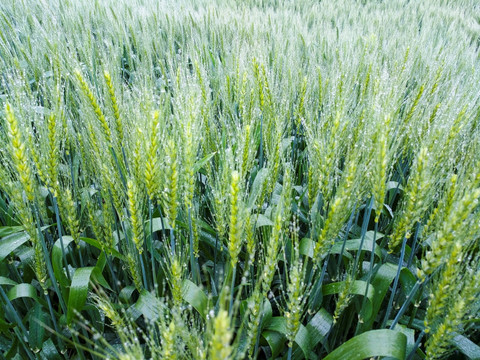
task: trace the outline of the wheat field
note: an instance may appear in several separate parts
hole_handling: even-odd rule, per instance
[[[475,0],[353,0],[339,1],[327,0],[181,0],[173,2],[164,0],[2,0],[0,12],[0,359],[287,359],[480,359],[480,24],[480,6]]]

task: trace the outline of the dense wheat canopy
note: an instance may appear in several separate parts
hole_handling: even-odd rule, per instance
[[[2,0],[0,8],[0,358],[13,359],[349,359],[380,358],[413,359],[480,359],[480,210],[480,6],[476,1],[286,0],[208,1],[100,0]]]

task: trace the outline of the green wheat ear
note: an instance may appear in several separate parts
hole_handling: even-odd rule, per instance
[[[290,270],[288,287],[287,288],[287,292],[289,299],[287,312],[286,310],[285,315],[287,326],[287,332],[288,346],[292,349],[293,344],[301,323],[301,318],[303,311],[304,300],[303,295],[305,289],[302,279],[302,263],[297,259]]]
[[[120,117],[120,113],[114,86],[109,72],[105,70],[104,75],[107,85],[111,103],[112,105],[115,121],[115,128],[118,136],[118,140],[119,144],[122,144],[124,139],[124,126],[121,118]]]
[[[133,238],[132,240],[138,251],[140,255],[143,253],[143,243],[144,239],[143,232],[143,224],[141,210],[140,212],[139,194],[137,186],[133,180],[128,180],[127,185],[128,206],[132,228]]]
[[[110,128],[108,123],[99,105],[97,100],[82,74],[79,70],[75,70],[75,75],[80,85],[80,87],[83,93],[88,100],[96,116],[102,127],[103,133],[105,137],[108,144],[112,144],[112,137]]]
[[[162,353],[161,355],[163,359],[172,360],[177,359],[176,340],[176,329],[174,321],[172,320],[166,329],[162,332]]]
[[[10,103],[6,102],[5,106],[6,118],[8,129],[8,135],[10,142],[13,162],[19,177],[19,179],[28,200],[32,202],[35,198],[35,187],[33,179],[33,174],[30,166],[30,162],[27,156],[26,147],[21,134],[18,123]]]
[[[175,229],[178,210],[178,200],[179,178],[179,164],[177,150],[175,143],[172,139],[167,140],[166,153],[167,157],[166,164],[165,187],[164,191],[165,203],[166,204],[165,208],[166,214],[170,222],[172,229]]]
[[[230,327],[230,319],[226,310],[221,309],[218,313],[213,319],[213,331],[209,346],[209,358],[215,360],[219,360],[228,359],[231,357],[233,350],[230,343],[233,336]]]
[[[230,201],[230,215],[229,238],[229,243],[228,247],[230,255],[232,267],[235,267],[238,261],[238,255],[240,251],[242,241],[243,223],[243,209],[241,204],[240,193],[240,175],[237,171],[233,171],[231,178]]]
[[[160,126],[159,121],[159,117],[160,115],[158,111],[155,111],[153,117],[152,123],[151,125],[150,142],[147,149],[147,159],[145,167],[145,181],[148,195],[152,201],[159,191],[158,177],[159,173],[158,172],[159,168],[158,164],[157,153],[159,149],[159,136],[158,134]]]
[[[427,185],[427,148],[422,148],[420,151],[416,160],[416,165],[414,169],[414,173],[409,181],[405,195],[406,199],[406,204],[402,214],[398,219],[393,230],[393,231],[389,245],[389,249],[391,252],[399,246],[403,238],[409,239],[411,235],[411,225],[415,223],[425,207],[425,189]]]

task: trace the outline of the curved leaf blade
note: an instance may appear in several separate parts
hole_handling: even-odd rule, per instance
[[[206,319],[208,300],[207,296],[205,294],[199,287],[189,280],[185,279],[183,283],[182,288],[182,296],[184,300],[197,310],[204,319]]]
[[[311,341],[308,329],[304,326],[301,323],[294,340],[296,344],[300,347],[303,352],[305,357],[310,357],[311,347]],[[276,332],[281,334],[284,340],[282,343],[286,342],[287,328],[287,320],[283,317],[273,317],[270,322],[266,327],[266,330]],[[279,346],[278,337],[271,334],[267,332],[266,336],[262,333],[269,344],[270,344],[269,339],[276,348],[272,348],[272,352],[278,352],[279,350],[277,347]]]
[[[312,348],[316,346],[327,335],[331,328],[333,323],[333,318],[331,314],[322,307],[309,322],[306,327],[308,331],[310,336],[311,346]]]
[[[372,303],[372,315],[369,319],[365,319],[364,323],[360,327],[359,331],[363,332],[370,329],[374,322],[375,318],[379,311],[381,307],[383,301],[391,283],[396,276],[397,266],[391,263],[387,263],[380,266],[373,279],[372,284],[375,290]]]
[[[379,330],[372,330],[354,337],[336,349],[323,359],[326,360],[340,360],[344,359],[355,360],[362,360],[369,357],[382,356],[391,357],[400,360],[405,359],[407,339],[403,333],[397,331],[385,329]]]
[[[11,235],[7,236],[3,238],[0,247],[0,262],[2,262],[9,254],[29,240],[29,235],[24,232],[20,232],[22,233],[15,233]]]
[[[247,207],[251,209],[254,205],[257,198],[260,194],[262,190],[262,187],[269,173],[268,169],[264,168],[261,168],[257,173],[254,180],[250,190],[250,194],[248,199],[247,202]]]
[[[52,251],[52,265],[54,272],[56,278],[60,285],[61,285],[62,289],[68,287],[70,283],[64,272],[63,268],[63,264],[62,243],[63,241],[63,248],[65,252],[70,243],[72,243],[73,239],[71,236],[63,236],[62,239],[58,239],[54,244]]]
[[[0,285],[10,285],[14,286],[18,283],[8,278],[1,276],[0,277]]]
[[[95,247],[100,250],[103,250],[104,247],[102,245],[98,240],[84,237],[80,237],[80,241],[81,240],[90,245]],[[124,255],[120,254],[117,250],[112,248],[113,249],[108,249],[108,250],[113,256],[118,258],[121,260],[126,261],[126,259]]]
[[[373,299],[375,295],[375,289],[373,285],[368,286],[368,292],[366,296],[367,301],[364,309],[362,309],[362,314],[366,320],[370,319],[372,315],[373,303]],[[366,281],[359,280],[355,280],[350,286],[349,293],[356,295],[365,296],[367,285]],[[323,286],[322,290],[324,295],[330,295],[339,293],[343,288],[345,286],[345,282],[338,282],[334,283],[331,283]]]
[[[17,233],[23,230],[23,227],[21,226],[1,226],[0,229],[0,238],[2,238],[12,234]]]
[[[68,302],[67,319],[67,323],[71,323],[74,317],[75,311],[81,311],[85,303],[87,296],[89,287],[90,277],[95,267],[83,267],[76,270],[73,276],[70,291]]]
[[[151,293],[146,290],[142,290],[139,298],[133,307],[142,314],[147,319],[154,320],[159,318],[161,314],[163,308],[163,304]]]
[[[457,335],[453,340],[453,344],[465,355],[470,359],[473,360],[480,360],[480,346],[476,344],[463,335]]]
[[[10,289],[7,295],[9,300],[12,301],[19,298],[30,298],[36,300],[37,300],[37,290],[30,284],[25,283],[21,283],[21,284],[16,285]]]
[[[29,317],[29,343],[34,349],[38,350],[42,348],[43,341],[45,334],[45,326],[42,324],[46,323],[46,314],[43,310],[41,305],[38,303],[36,303]]]

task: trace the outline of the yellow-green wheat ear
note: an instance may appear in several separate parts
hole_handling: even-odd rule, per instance
[[[158,132],[159,130],[159,112],[155,110],[153,117],[151,126],[150,141],[147,150],[147,159],[145,167],[145,180],[148,196],[152,201],[157,194],[159,186],[158,179],[158,166],[157,153],[159,146]]]
[[[32,172],[27,154],[26,147],[21,134],[18,123],[11,105],[7,102],[5,106],[6,117],[8,130],[8,136],[10,140],[13,162],[18,174],[20,182],[28,200],[33,201],[35,197],[35,190]]]
[[[411,235],[410,231],[413,226],[418,220],[423,208],[425,207],[424,196],[425,198],[425,189],[427,182],[428,148],[424,147],[419,151],[412,176],[409,178],[405,193],[406,201],[402,214],[400,215],[395,223],[389,244],[389,251],[392,252],[402,243],[403,238],[409,239]]]
[[[241,216],[242,218],[241,209],[239,196],[240,194],[240,174],[235,170],[232,174],[230,194],[230,217],[229,240],[229,246],[228,246],[231,259],[232,266],[235,266],[238,260],[238,255],[240,250],[241,244],[242,229],[241,224]]]
[[[143,229],[142,216],[140,208],[138,187],[133,180],[128,180],[127,184],[128,204],[128,208],[130,216],[132,228],[133,238],[133,242],[141,255],[143,251],[143,240],[144,242]]]
[[[130,253],[126,255],[127,261],[127,263],[131,278],[132,278],[135,287],[139,292],[141,291],[143,287],[138,263],[136,257]]]
[[[171,264],[171,281],[170,279],[171,286],[171,290],[174,303],[176,306],[180,306],[182,302],[182,286],[183,274],[182,265],[178,258],[174,258]]]
[[[88,100],[95,114],[101,125],[105,138],[110,146],[112,143],[112,137],[110,128],[101,108],[100,107],[96,98],[86,81],[83,77],[82,73],[78,70],[76,70],[75,75],[80,85],[80,87],[83,93]]]
[[[58,194],[58,165],[60,161],[59,158],[59,149],[58,142],[59,144],[58,135],[56,117],[53,112],[47,119],[48,137],[48,151],[47,168],[47,172],[48,184],[52,190],[53,193],[56,197]]]
[[[226,310],[221,309],[218,313],[213,320],[213,324],[212,335],[210,342],[209,351],[209,358],[213,360],[221,360],[228,359],[231,357],[233,349],[230,343],[232,339],[233,335],[230,326],[230,319]]]
[[[166,214],[169,220],[171,228],[175,230],[178,208],[178,189],[179,185],[178,160],[178,155],[174,140],[168,140],[167,145],[166,151],[167,155],[167,168],[165,190],[166,196]]]
[[[177,351],[175,347],[176,343],[175,336],[176,338],[176,329],[175,322],[172,320],[166,328],[162,332],[162,359],[173,360],[177,359]]]
[[[105,70],[104,73],[104,77],[106,81],[110,99],[112,105],[115,122],[115,129],[117,133],[118,139],[119,144],[122,144],[124,140],[124,130],[122,121],[120,116],[120,112],[114,87],[111,76],[109,72]]]
[[[287,332],[288,346],[292,347],[299,328],[301,323],[301,316],[303,311],[302,302],[303,283],[301,269],[301,263],[297,260],[290,269],[289,282],[287,288],[288,298],[289,296],[288,308],[285,314],[287,322]]]

